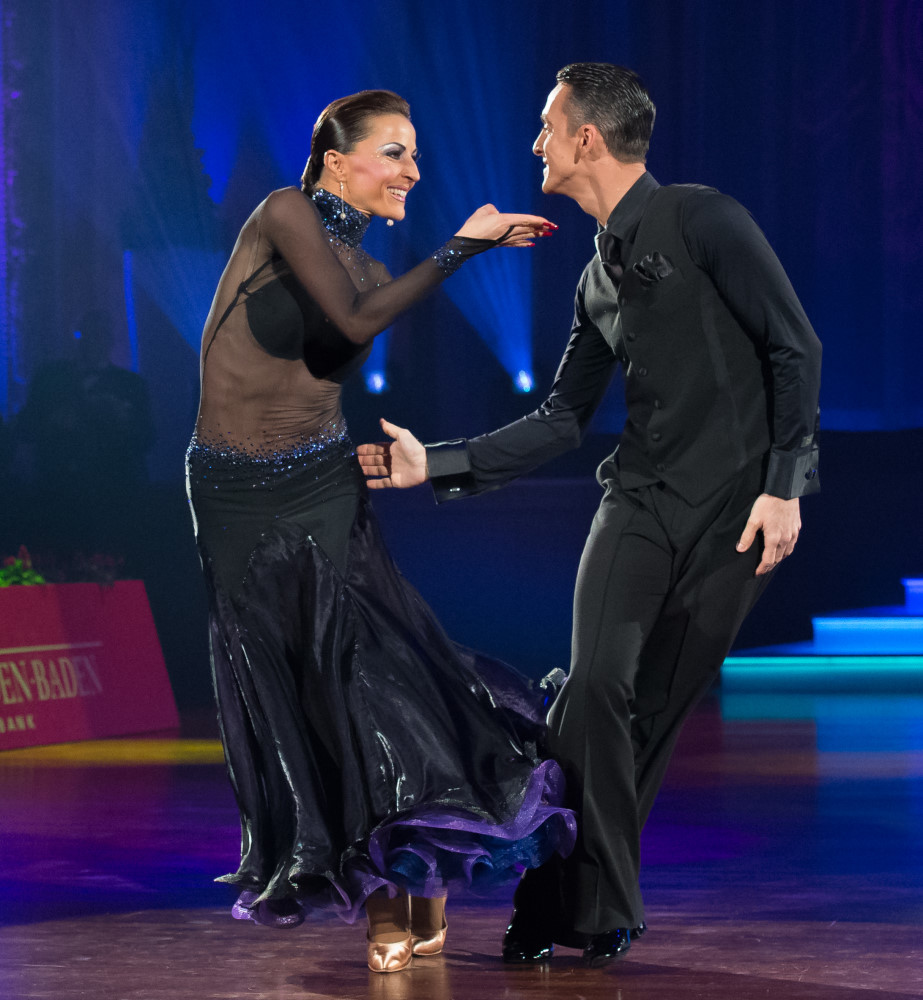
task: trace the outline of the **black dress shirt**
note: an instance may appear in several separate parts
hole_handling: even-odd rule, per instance
[[[661,400],[652,396],[649,408],[633,401],[632,379],[643,379],[649,372],[631,361],[638,324],[629,324],[628,290],[655,283],[671,265],[656,252],[636,261],[635,244],[645,212],[661,186],[645,172],[619,202],[597,235],[597,253],[584,272],[577,289],[572,333],[549,395],[538,409],[502,429],[465,441],[446,442],[427,447],[428,468],[438,501],[496,488],[579,443],[619,361],[626,369],[628,430],[649,422],[648,409],[657,408]],[[752,346],[764,368],[765,396],[763,410],[747,417],[761,423],[765,442],[765,492],[788,498],[817,490],[815,442],[821,347],[778,259],[748,212],[737,201],[710,188],[682,189],[681,241],[695,269],[710,279],[709,294],[716,294]],[[686,429],[690,445],[697,445],[695,422],[691,421]],[[670,356],[657,361],[675,368],[681,363]],[[648,435],[655,449],[660,431]],[[652,460],[651,470],[664,468]]]

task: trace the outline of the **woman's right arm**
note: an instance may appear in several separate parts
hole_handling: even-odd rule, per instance
[[[485,206],[468,219],[456,237],[404,275],[386,284],[361,291],[357,290],[343,265],[328,244],[329,236],[313,203],[295,187],[272,192],[261,207],[261,232],[333,324],[351,341],[362,344],[389,326],[402,311],[421,299],[467,258],[496,245],[525,245],[551,225],[538,216],[499,213],[491,206]]]

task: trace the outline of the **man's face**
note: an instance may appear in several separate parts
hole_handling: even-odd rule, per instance
[[[568,194],[568,182],[574,171],[576,156],[576,135],[571,135],[569,125],[564,110],[567,94],[567,84],[559,83],[549,94],[541,116],[543,126],[533,146],[533,154],[542,157],[544,165],[542,192]]]

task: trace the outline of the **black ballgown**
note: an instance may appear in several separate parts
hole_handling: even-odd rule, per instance
[[[557,765],[538,756],[547,687],[529,683],[510,668],[450,642],[421,596],[395,569],[380,536],[340,407],[340,384],[364,359],[370,338],[447,275],[468,251],[456,239],[397,281],[360,248],[368,219],[325,191],[310,199],[294,188],[270,194],[244,226],[217,291],[203,337],[200,413],[187,456],[187,485],[209,594],[212,665],[221,732],[243,829],[239,870],[222,878],[243,890],[233,913],[270,923],[292,923],[313,907],[331,907],[353,920],[370,892],[384,886],[432,897],[457,884],[484,891],[571,848],[574,836],[574,815],[562,807],[562,777]]]

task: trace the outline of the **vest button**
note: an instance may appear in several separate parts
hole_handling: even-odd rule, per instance
[[[648,375],[648,371],[645,367],[641,367],[637,370],[639,377],[645,377]]]
[[[657,409],[662,409],[663,405],[662,401],[659,399],[655,399],[653,404],[656,410]]]
[[[664,463],[658,463],[656,466],[656,470],[659,472],[664,472],[666,467]]]
[[[632,332],[628,332],[626,335],[626,339],[629,341],[635,341],[636,339],[636,334]]]
[[[656,441],[660,441],[662,437],[662,432],[656,431],[651,433],[651,439],[656,442]]]

